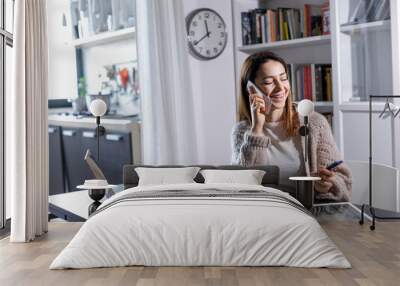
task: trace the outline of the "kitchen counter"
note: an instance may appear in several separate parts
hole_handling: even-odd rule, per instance
[[[132,150],[133,162],[135,164],[141,164],[141,133],[140,128],[141,122],[138,117],[128,117],[108,115],[101,118],[101,124],[106,129],[106,133],[118,132],[131,133]],[[96,121],[95,117],[89,116],[76,116],[72,115],[72,110],[67,108],[60,109],[59,107],[54,109],[49,109],[48,122],[48,126],[60,126],[64,128],[69,128],[96,129]]]
[[[62,115],[56,114],[49,114],[48,119],[48,124],[51,125],[87,128],[96,128],[96,121],[95,117],[85,116]],[[106,116],[101,118],[101,125],[108,129],[115,131],[130,132],[131,128],[135,126],[140,126],[140,120],[135,117],[130,117],[118,118],[110,116]]]

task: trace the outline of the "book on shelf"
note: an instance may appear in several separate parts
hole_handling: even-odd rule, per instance
[[[305,32],[305,36],[310,37],[308,36],[313,36],[322,35],[322,6],[320,5],[314,5],[306,4],[304,5],[305,13],[305,26],[304,28]]]
[[[288,67],[288,71],[289,79],[291,84],[292,94],[294,101],[300,101],[304,99],[308,99],[316,102],[320,102],[322,101],[326,102],[332,101],[332,69],[331,64],[289,64]]]
[[[321,8],[322,20],[322,34],[325,35],[330,34],[330,15],[329,2],[325,2],[322,6]]]
[[[329,25],[329,2],[326,2],[322,5],[317,5],[305,4],[302,9],[282,7],[271,9],[258,8],[241,13],[242,40],[242,44],[246,45],[272,42],[286,40],[290,40],[298,38],[327,34],[330,32]]]
[[[252,39],[251,32],[251,18],[250,20],[251,14],[248,12],[241,12],[241,18],[242,36],[242,41],[243,45],[246,45],[251,44]]]
[[[348,22],[342,26],[377,21],[390,19],[390,0],[358,0],[357,4],[351,14],[349,14]]]

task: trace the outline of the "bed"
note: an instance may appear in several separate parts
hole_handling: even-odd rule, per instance
[[[126,189],[105,201],[99,208],[84,224],[72,240],[50,265],[50,269],[109,267],[136,265],[153,266],[277,266],[351,268],[350,263],[322,229],[311,213],[289,194],[278,189],[279,168],[272,166],[261,166],[267,172],[262,179],[262,185],[228,184],[204,184],[199,173],[195,179],[196,183],[143,186],[137,186],[138,178],[134,166],[124,166],[124,182]],[[223,166],[218,168],[230,168],[241,169],[241,167]],[[201,168],[217,168],[213,166],[201,166]]]

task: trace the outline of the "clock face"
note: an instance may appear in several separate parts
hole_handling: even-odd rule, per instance
[[[221,16],[216,12],[210,9],[203,8],[195,10],[188,15],[186,19],[187,33],[189,49],[192,55],[201,60],[208,60],[216,58],[224,51],[227,41],[226,25]]]

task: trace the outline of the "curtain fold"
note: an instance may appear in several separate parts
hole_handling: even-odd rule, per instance
[[[143,163],[148,164],[195,164],[198,160],[196,121],[196,110],[193,97],[188,54],[186,40],[185,21],[182,0],[137,0],[137,30],[139,69],[142,104],[142,145]]]
[[[9,185],[11,189],[11,242],[28,242],[47,231],[48,223],[48,131],[47,110],[48,88],[48,57],[46,11],[46,0],[22,0],[15,2],[14,29],[14,40],[13,57],[14,61],[13,84],[13,91],[10,100],[10,110],[5,121],[8,121],[6,135],[10,136],[7,147],[10,172]]]

